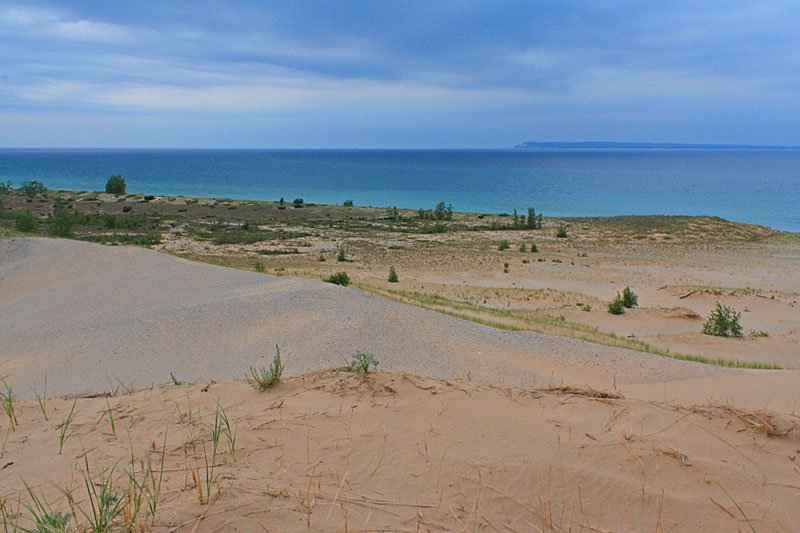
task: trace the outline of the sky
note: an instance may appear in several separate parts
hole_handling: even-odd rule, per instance
[[[485,1],[415,2],[381,1],[189,1],[37,2],[0,2],[0,147],[383,148],[506,148],[525,141],[621,141],[800,145],[800,1],[665,2],[544,0],[524,2]]]

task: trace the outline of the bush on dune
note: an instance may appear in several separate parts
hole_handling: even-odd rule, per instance
[[[349,285],[350,281],[349,275],[345,272],[338,272],[324,278],[323,279],[325,282],[343,286]]]

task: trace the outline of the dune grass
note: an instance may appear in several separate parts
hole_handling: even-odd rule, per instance
[[[643,341],[619,336],[612,332],[603,331],[596,327],[566,320],[561,317],[556,317],[539,310],[524,311],[505,309],[498,309],[473,303],[450,299],[440,296],[390,289],[385,289],[362,284],[359,288],[376,295],[407,303],[480,324],[509,331],[530,331],[540,333],[555,334],[614,347],[619,347],[675,359],[732,368],[767,370],[777,370],[784,369],[780,364],[708,357],[700,355],[680,353],[657,347]]]

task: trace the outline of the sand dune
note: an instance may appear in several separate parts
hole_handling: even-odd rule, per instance
[[[109,475],[121,508],[115,520],[153,531],[385,531],[504,530],[508,531],[793,530],[800,518],[796,501],[800,478],[796,462],[800,446],[795,405],[798,372],[730,370],[548,335],[502,331],[427,310],[371,297],[360,291],[306,279],[275,277],[195,263],[148,250],[52,239],[0,239],[0,373],[21,397],[48,378],[48,395],[86,394],[77,399],[51,396],[43,406],[32,400],[14,402],[14,417],[0,417],[0,509],[4,523],[31,526],[24,504],[33,500],[25,485],[77,525],[91,505],[83,476],[88,472],[94,487]],[[262,394],[240,381],[249,366],[269,364],[275,343],[280,344],[290,377]],[[389,373],[353,374],[320,369],[338,365],[357,350],[373,351]],[[235,445],[221,432],[214,457],[214,419],[220,408],[231,422]],[[138,489],[129,476],[148,483],[139,517],[132,517]],[[172,371],[184,384],[166,386]],[[155,516],[149,511],[160,478]],[[714,398],[726,403],[689,405]],[[119,382],[141,390],[117,389]]]
[[[555,336],[497,330],[416,307],[385,301],[360,291],[306,279],[271,276],[195,263],[141,248],[102,246],[78,241],[40,238],[20,238],[0,240],[0,331],[4,340],[0,374],[11,376],[19,393],[24,395],[47,374],[52,393],[59,394],[106,390],[120,383],[139,388],[169,381],[169,373],[188,381],[241,379],[247,367],[269,363],[277,343],[283,351],[288,375],[339,365],[358,350],[375,353],[383,370],[409,372],[433,377],[456,378],[468,376],[482,383],[531,387],[554,381],[611,388],[616,377],[617,385],[670,382],[706,376],[728,375],[732,371]]]
[[[579,391],[535,391],[491,389],[462,381],[447,382],[403,374],[360,375],[324,372],[295,377],[262,394],[242,383],[184,386],[170,386],[118,397],[77,399],[76,413],[61,455],[57,429],[73,405],[70,400],[50,400],[47,421],[33,400],[18,405],[19,427],[9,435],[0,486],[0,500],[6,498],[7,512],[15,513],[17,490],[27,499],[22,479],[63,513],[90,506],[83,483],[84,451],[95,483],[115,464],[115,493],[122,494],[130,484],[125,472],[133,470],[141,483],[149,459],[158,481],[163,451],[164,473],[155,518],[142,506],[137,523],[153,531],[507,531],[751,531],[793,531],[798,523],[797,488],[800,482],[795,461],[799,442],[793,423],[765,414],[731,411],[724,408],[689,409],[635,400],[585,396]],[[206,456],[213,453],[212,430],[217,400],[236,430],[235,457],[225,436],[220,437],[213,469],[206,466]],[[71,508],[52,483],[71,493],[76,503]],[[115,422],[113,431],[108,413],[110,409]]]

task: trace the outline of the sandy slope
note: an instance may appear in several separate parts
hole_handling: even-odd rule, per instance
[[[116,463],[114,492],[121,496],[127,489],[131,454],[139,482],[148,457],[158,472],[165,449],[163,484],[154,521],[142,510],[140,525],[159,531],[213,531],[750,531],[745,515],[756,531],[794,531],[800,519],[798,453],[800,441],[792,423],[762,415],[745,422],[746,414],[719,409],[687,409],[629,399],[593,398],[569,392],[506,390],[397,374],[356,375],[324,372],[294,378],[265,393],[257,393],[243,383],[184,386],[159,388],[121,397],[80,399],[63,453],[58,454],[58,427],[72,405],[71,400],[50,400],[47,421],[34,401],[18,404],[18,430],[10,432],[0,475],[0,501],[5,500],[5,513],[16,514],[23,479],[58,511],[78,513],[89,508],[82,476],[85,452],[95,482]],[[209,495],[203,449],[212,454],[210,430],[217,400],[236,429],[235,459],[224,436],[220,439]],[[50,481],[71,492],[76,504],[72,510]],[[115,422],[114,434],[106,410],[111,408]],[[767,436],[766,430],[788,434]]]
[[[404,371],[434,377],[458,378],[468,376],[485,383],[531,387],[553,381],[612,388],[615,376],[617,385],[669,382],[688,378],[729,375],[731,371],[554,336],[498,330],[411,306],[384,301],[358,291],[311,280],[271,276],[194,263],[141,248],[104,246],[69,240],[28,238],[0,240],[0,333],[3,343],[0,374],[9,376],[19,394],[30,396],[31,387],[48,376],[49,391],[59,394],[110,389],[120,382],[139,388],[169,381],[169,373],[188,381],[239,379],[250,365],[262,365],[271,361],[275,344],[280,344],[289,375],[339,364],[358,350],[375,353],[383,370]]]
[[[674,531],[792,531],[800,518],[798,507],[800,441],[796,424],[797,371],[737,371],[690,363],[553,336],[496,330],[423,309],[372,298],[359,291],[296,278],[280,278],[193,263],[147,250],[50,239],[0,239],[0,373],[23,397],[47,375],[49,395],[113,389],[113,378],[140,387],[168,381],[170,372],[197,384],[156,387],[131,394],[76,399],[73,423],[63,426],[74,400],[50,397],[43,413],[35,401],[16,401],[17,428],[0,412],[0,507],[6,520],[30,526],[20,502],[30,501],[22,481],[47,498],[54,509],[79,516],[88,506],[83,478],[85,456],[95,483],[115,465],[112,492],[124,501],[124,514],[131,511],[128,470],[141,481],[148,458],[157,469],[164,451],[163,486],[155,519],[142,511],[139,526],[159,531],[447,531]],[[290,378],[263,394],[240,382],[221,382],[242,376],[247,366],[269,364],[274,342],[281,345]],[[335,365],[359,349],[375,352],[388,372],[363,376],[333,372],[308,372]],[[222,406],[236,431],[236,458],[222,435],[212,473],[203,456],[213,450],[212,429],[216,404]],[[615,379],[625,398],[586,396],[575,390],[533,390],[552,381],[612,390]],[[700,408],[687,406],[713,397],[773,412],[732,409],[726,404]],[[76,498],[71,507],[56,485]],[[59,454],[61,431],[68,437]]]

